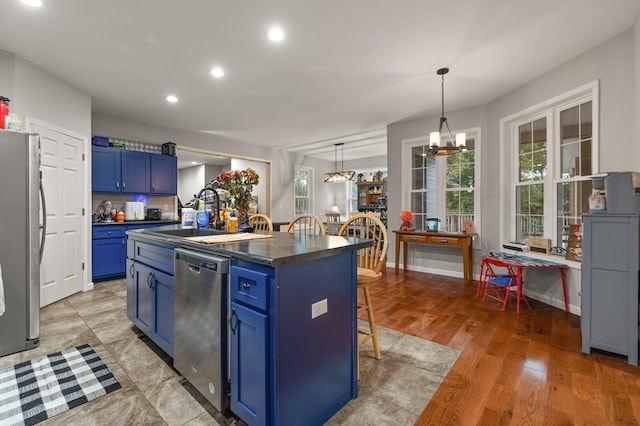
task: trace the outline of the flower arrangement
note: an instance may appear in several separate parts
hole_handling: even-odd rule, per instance
[[[216,178],[221,188],[229,192],[229,194],[233,199],[233,207],[247,211],[252,195],[253,186],[259,184],[259,176],[252,168],[248,168],[245,170],[232,170],[219,174]]]

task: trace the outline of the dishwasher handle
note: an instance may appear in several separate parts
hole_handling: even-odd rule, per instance
[[[234,318],[236,316],[236,312],[234,308],[232,308],[230,317],[229,318],[229,327],[231,331],[232,335],[234,335],[235,337],[236,332],[236,328],[234,327],[235,323]]]

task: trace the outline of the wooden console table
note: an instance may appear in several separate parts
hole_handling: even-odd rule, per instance
[[[457,233],[429,232],[405,231],[395,230],[396,236],[395,265],[395,272],[398,273],[400,261],[400,244],[403,243],[404,272],[407,268],[407,259],[408,243],[437,245],[453,247],[460,247],[462,251],[463,265],[464,284],[468,285],[472,283],[472,273],[473,269],[472,254],[472,241],[475,234]]]

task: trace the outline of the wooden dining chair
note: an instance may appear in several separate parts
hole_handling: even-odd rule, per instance
[[[359,348],[370,339],[372,341],[375,359],[380,360],[381,356],[373,309],[369,292],[369,286],[382,278],[382,270],[385,265],[388,248],[388,236],[386,227],[382,221],[373,214],[359,214],[348,219],[338,232],[340,236],[353,236],[364,239],[370,239],[374,241],[374,245],[359,250],[357,254],[357,288],[362,293],[363,301],[358,295],[357,314],[366,310],[369,325],[369,329],[358,328],[357,333],[363,336],[358,339],[358,376],[359,374]]]
[[[314,215],[302,215],[295,218],[288,226],[286,230],[287,233],[296,233],[325,236],[325,228],[320,218]]]
[[[267,215],[261,214],[254,214],[249,217],[248,222],[251,227],[256,231],[260,231],[273,232],[273,225],[270,219]]]
[[[340,221],[340,213],[330,212],[325,213],[327,228],[326,226],[326,230],[329,235],[338,235],[341,226]]]

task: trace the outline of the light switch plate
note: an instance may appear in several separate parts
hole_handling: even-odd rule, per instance
[[[311,318],[314,319],[318,317],[327,313],[328,311],[328,303],[327,299],[323,299],[311,305],[312,310],[311,314]]]

